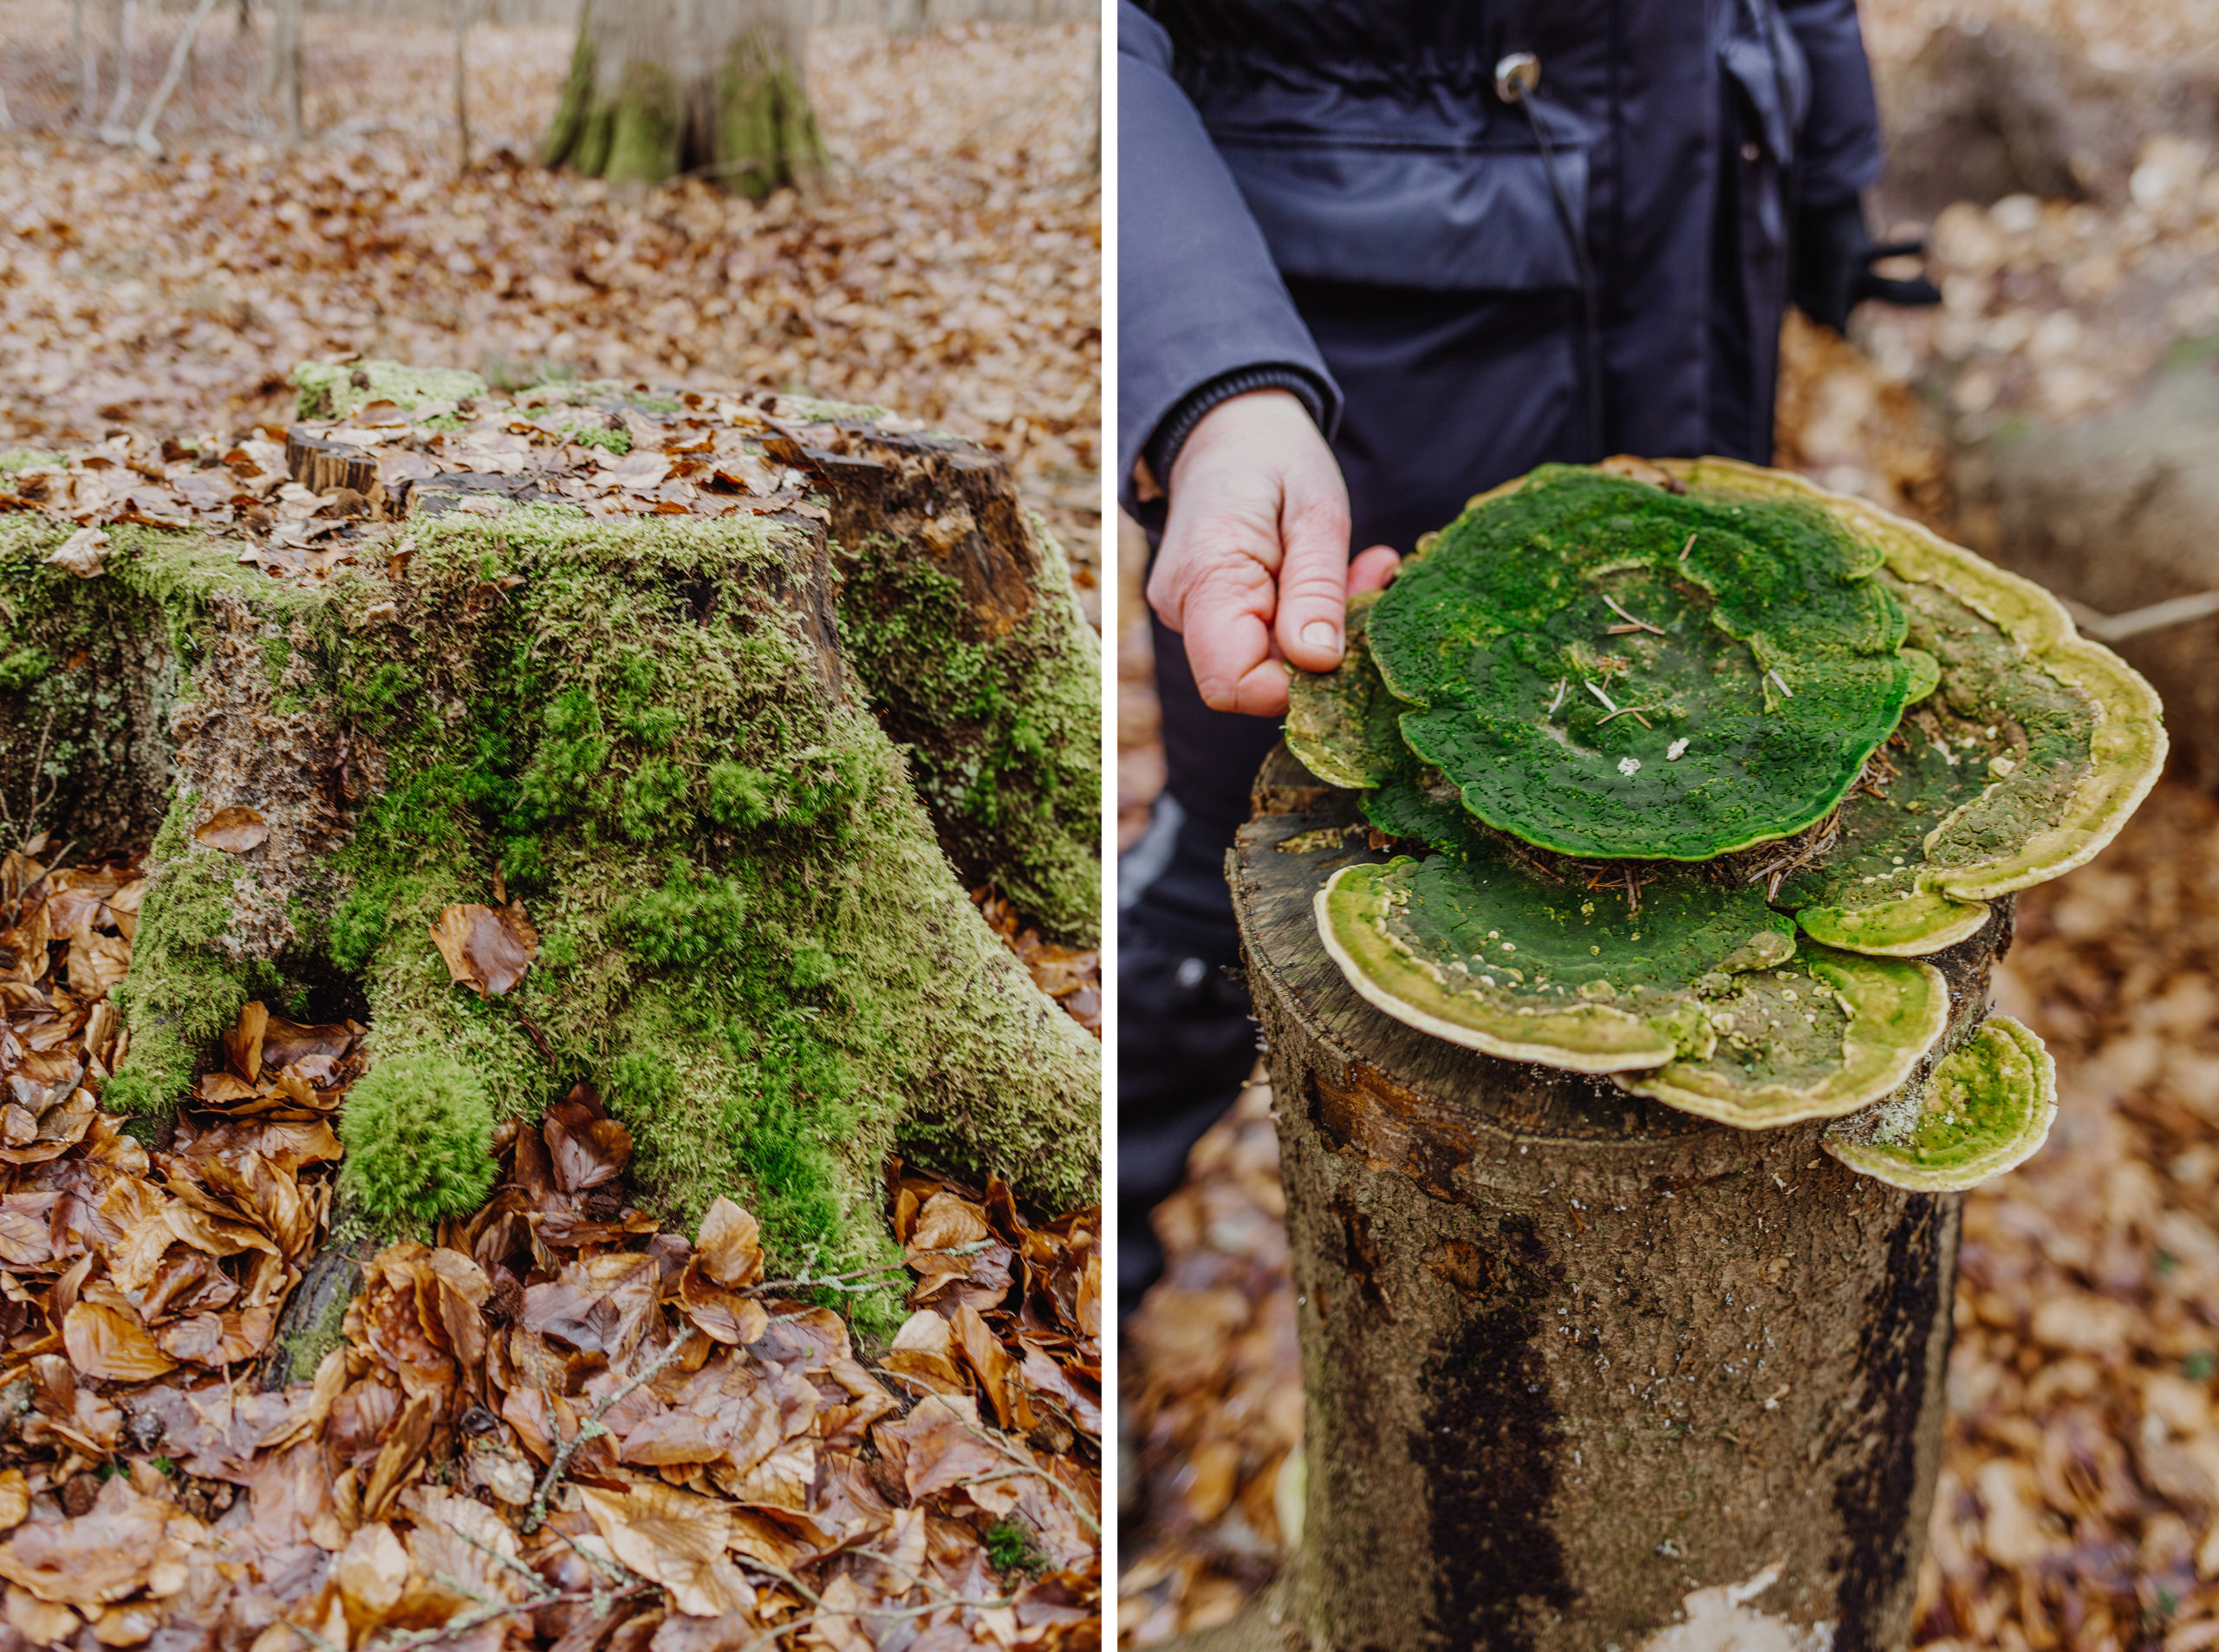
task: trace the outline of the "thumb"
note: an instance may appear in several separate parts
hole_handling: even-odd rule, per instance
[[[1336,468],[1289,478],[1280,512],[1282,557],[1279,571],[1274,634],[1285,656],[1294,666],[1314,672],[1330,671],[1340,663],[1344,650],[1350,523],[1345,489]]]

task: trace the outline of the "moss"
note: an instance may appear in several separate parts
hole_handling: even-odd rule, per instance
[[[1044,532],[1041,599],[1024,621],[1005,634],[980,638],[960,582],[922,558],[898,554],[884,540],[856,549],[842,589],[839,620],[843,653],[867,686],[881,718],[913,751],[913,773],[960,874],[969,882],[989,881],[1050,933],[1088,941],[1098,936],[1100,905],[1100,663],[1098,641],[1078,612],[1060,550]]]
[[[568,440],[581,446],[598,448],[620,456],[629,453],[634,443],[628,428],[621,426],[591,426],[573,422],[563,426],[562,433]]]
[[[606,159],[600,174],[613,186],[658,184],[674,176],[679,168],[684,113],[676,84],[667,71],[651,62],[635,59],[625,65],[615,92]]]
[[[349,1302],[344,1297],[335,1297],[310,1324],[301,1326],[286,1335],[282,1342],[287,1383],[311,1382],[324,1356],[344,1343],[344,1317]]]
[[[381,1058],[352,1086],[339,1120],[339,1136],[346,1150],[340,1181],[342,1192],[373,1225],[411,1233],[427,1233],[441,1218],[465,1215],[483,1204],[499,1173],[490,1149],[495,1119],[485,1085],[470,1066],[448,1056],[413,1053]]]
[[[114,991],[132,1031],[128,1053],[102,1094],[112,1111],[166,1117],[188,1092],[212,1044],[232,1025],[256,987],[277,984],[269,966],[235,963],[225,956],[221,945],[232,920],[232,896],[238,869],[231,858],[190,842],[186,829],[198,805],[196,797],[183,792],[174,801],[147,856],[150,881],[141,908],[130,972]]]
[[[588,30],[581,26],[570,67],[541,153],[542,164],[552,169],[573,159],[583,136],[592,103],[596,55]]]
[[[390,361],[380,360],[341,363],[303,363],[295,368],[289,380],[299,390],[297,417],[303,419],[344,418],[372,400],[392,400],[406,410],[430,401],[452,401],[487,393],[487,383],[478,374],[460,369],[411,367]]]
[[[0,659],[0,693],[19,693],[42,680],[54,670],[57,663],[52,655],[37,647],[12,649]]]
[[[720,179],[727,187],[758,201],[801,180],[823,167],[823,146],[799,76],[770,40],[747,34],[734,42],[717,78],[716,160]]]
[[[53,456],[26,448],[0,449],[0,476],[11,475],[34,466],[53,463]]]

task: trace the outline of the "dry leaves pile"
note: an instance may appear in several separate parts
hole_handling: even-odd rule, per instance
[[[895,407],[992,446],[1012,460],[1029,498],[1082,563],[1094,561],[1099,361],[1099,189],[1085,153],[1096,30],[1081,25],[972,26],[903,37],[849,25],[812,31],[811,94],[837,164],[819,192],[754,206],[693,180],[620,202],[595,181],[542,172],[530,161],[570,60],[571,33],[558,27],[473,30],[470,97],[481,164],[458,183],[447,95],[452,34],[443,24],[311,15],[305,52],[309,144],[256,142],[264,40],[211,23],[162,132],[175,157],[163,163],[73,137],[69,8],[57,0],[0,0],[0,88],[17,135],[0,171],[0,445],[81,446],[125,423],[212,440],[284,418],[290,399],[270,366],[348,353],[474,367],[512,386],[550,366],[589,378],[758,384]],[[152,86],[181,19],[162,14],[141,23],[137,85]]]
[[[1100,1258],[1094,1212],[1032,1226],[998,1183],[983,1196],[898,1168],[888,1187],[915,1310],[881,1362],[861,1359],[831,1299],[855,1278],[767,1280],[752,1217],[719,1200],[692,1245],[625,1197],[630,1135],[582,1085],[531,1128],[504,1129],[504,1179],[484,1208],[437,1236],[360,1258],[361,1291],[346,1303],[347,1248],[324,1246],[339,1144],[329,1120],[364,1063],[361,1025],[301,1025],[249,1004],[162,1148],[149,1151],[97,1107],[96,1091],[128,1039],[106,991],[125,972],[144,883],[128,864],[55,868],[16,854],[2,861],[0,1206],[0,1644],[325,1651],[431,1644],[702,1652],[747,1647],[1080,1649],[1098,1643]],[[297,1286],[337,1323],[284,1313]],[[507,933],[508,912],[488,909],[478,927]],[[306,1362],[314,1381],[282,1386]]]

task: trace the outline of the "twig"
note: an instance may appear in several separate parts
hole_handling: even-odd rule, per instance
[[[602,1420],[616,1405],[668,1365],[689,1345],[695,1333],[691,1328],[629,1380],[602,1400],[573,1435],[558,1442],[556,1451],[535,1492],[533,1501],[518,1529],[526,1535],[537,1531],[546,1519],[548,1499],[565,1473],[576,1450],[588,1441],[608,1433]],[[554,1425],[554,1409],[549,1405],[549,1423]]]
[[[1696,540],[1696,532],[1691,531],[1679,556],[1678,561],[1683,565]]]
[[[1662,628],[1637,618],[1626,610],[1614,599],[1604,594],[1602,600],[1633,628],[1663,636],[1667,634]],[[1620,628],[1610,628],[1613,634],[1618,633]]]
[[[1619,716],[1632,715],[1645,728],[1653,727],[1643,714],[1644,709],[1656,709],[1629,706],[1614,710],[1598,721],[1597,726],[1604,725]]]
[[[1783,695],[1788,698],[1793,698],[1793,691],[1775,668],[1768,668],[1767,674],[1772,682],[1778,686]]]
[[[1570,678],[1560,678],[1555,687],[1554,695],[1547,709],[1547,714],[1552,716],[1558,709],[1568,691]]]
[[[1074,1513],[1092,1534],[1099,1538],[1102,1530],[1097,1519],[1081,1503],[1075,1490],[1039,1466],[1021,1456],[979,1427],[963,1419],[959,1412],[957,1418],[960,1425],[985,1442],[1019,1470],[1038,1476],[1061,1493],[1070,1505]]]
[[[857,1292],[868,1287],[848,1283],[908,1269],[914,1257],[932,1256],[967,1257],[981,1253],[995,1243],[991,1238],[951,1247],[916,1252],[896,1261],[830,1276],[813,1277],[805,1272],[796,1278],[763,1282],[745,1289],[740,1294],[753,1298],[781,1294],[790,1295],[800,1290],[824,1288]]]
[[[1595,683],[1589,681],[1583,684],[1610,712],[1616,713],[1619,709],[1605,691]]]

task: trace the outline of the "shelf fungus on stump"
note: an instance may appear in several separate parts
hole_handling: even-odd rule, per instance
[[[2162,769],[2166,741],[2150,687],[2105,649],[2081,639],[2053,597],[1915,525],[1786,474],[1734,462],[1612,460],[1591,468],[1550,466],[1476,498],[1455,524],[1423,541],[1393,587],[1350,604],[1347,658],[1333,673],[1296,673],[1285,734],[1290,750],[1323,780],[1357,790],[1384,862],[1334,854],[1315,903],[1322,941],[1354,989],[1389,1016],[1484,1053],[1594,1074],[1693,1114],[1749,1128],[1836,1117],[1827,1146],[1853,1168],[1910,1188],[1966,1187],[2036,1151],[2053,1111],[2052,1068],[2035,1036],[2014,1023],[1962,1018],[1955,1048],[1937,1049],[1951,1023],[1949,983],[1928,959],[1970,937],[1990,920],[1989,902],[2079,866],[2109,842]]]

